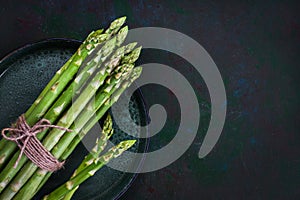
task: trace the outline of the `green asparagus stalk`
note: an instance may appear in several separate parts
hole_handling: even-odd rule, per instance
[[[66,195],[67,193],[71,191],[76,187],[92,176],[101,168],[110,161],[110,160],[119,156],[125,151],[131,147],[135,144],[136,140],[128,140],[126,141],[120,142],[119,144],[113,147],[106,153],[102,156],[97,159],[92,163],[84,168],[81,172],[77,174],[73,177],[65,184],[64,184],[59,187],[54,191],[44,198],[46,200],[55,200],[60,199]]]
[[[136,67],[131,74],[129,79],[123,82],[120,88],[115,92],[113,94],[96,113],[96,117],[91,119],[81,132],[84,132],[84,134],[80,133],[78,133],[83,135],[87,133],[98,121],[107,111],[118,99],[127,87],[136,79],[140,76],[142,69],[141,67]],[[15,199],[23,199],[21,198],[30,199],[37,192],[39,188],[41,188],[51,175],[52,174],[43,170],[39,169],[21,190],[19,191],[15,197]],[[74,147],[74,148],[67,148],[64,155],[70,155],[73,150],[74,150],[75,146],[71,146]]]
[[[58,84],[63,90],[62,78],[65,85],[71,80],[75,73],[77,69],[86,57],[88,55],[100,44],[111,36],[111,35],[116,33],[124,23],[126,18],[122,17],[112,22],[105,34],[100,34],[104,31],[102,29],[91,33],[77,51],[65,65],[59,70],[41,93],[37,99],[25,114],[25,118],[26,118],[29,125],[32,125],[36,123],[38,119],[38,117],[42,117],[42,113],[47,111],[46,110],[52,105],[53,101],[59,96]],[[13,153],[18,149],[15,143],[2,139],[0,142],[0,170],[11,157]],[[46,95],[49,97],[45,100]],[[33,116],[38,113],[39,115]]]

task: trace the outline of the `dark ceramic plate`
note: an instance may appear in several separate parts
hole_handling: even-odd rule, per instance
[[[79,46],[80,42],[72,40],[60,39],[52,39],[28,45],[13,52],[0,61],[0,117],[0,129],[7,127],[16,120],[18,116],[26,111],[36,98],[54,74],[76,50]],[[128,188],[135,178],[136,174],[127,173],[121,172],[105,166],[91,178],[83,184],[74,196],[74,199],[114,199],[120,197]],[[53,175],[42,189],[36,196],[35,199],[39,199],[67,180],[83,158],[88,152],[84,145],[80,144],[75,151],[67,161],[64,169],[53,174]],[[132,119],[138,124],[146,124],[147,115],[141,93],[138,89],[131,98],[130,106],[129,107]],[[132,137],[125,133],[115,126],[115,132],[111,141],[116,144],[120,141],[127,139],[132,139]],[[147,141],[142,140],[138,140],[136,144],[129,150],[135,152],[145,152],[147,147]],[[141,166],[142,160],[134,160],[125,163],[129,168],[136,165],[137,161]]]

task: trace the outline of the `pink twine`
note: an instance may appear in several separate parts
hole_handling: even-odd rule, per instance
[[[14,168],[16,168],[20,160],[23,153],[35,164],[40,168],[51,172],[55,171],[59,169],[64,165],[64,161],[60,162],[47,150],[37,138],[36,135],[41,132],[42,132],[48,128],[54,128],[70,132],[73,131],[66,128],[58,126],[52,125],[49,120],[43,119],[38,122],[32,127],[29,126],[26,121],[24,115],[21,115],[18,119],[17,124],[16,122],[15,128],[6,128],[2,130],[2,136],[7,140],[15,142],[21,150],[19,156],[14,165]],[[9,132],[11,136],[8,136],[4,133]]]

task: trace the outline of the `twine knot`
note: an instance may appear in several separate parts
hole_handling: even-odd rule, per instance
[[[1,133],[3,137],[7,140],[15,142],[21,150],[21,151],[13,167],[16,168],[23,154],[24,154],[35,164],[39,167],[44,170],[53,172],[61,168],[64,164],[64,162],[59,162],[42,144],[36,137],[37,134],[44,131],[49,128],[55,128],[69,132],[73,131],[66,128],[58,126],[52,125],[50,121],[46,119],[42,119],[38,122],[31,128],[26,121],[25,116],[21,115],[16,122],[15,127],[7,128],[3,129]],[[6,133],[10,133],[10,136],[6,135]]]

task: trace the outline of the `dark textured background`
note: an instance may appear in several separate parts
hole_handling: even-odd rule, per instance
[[[199,132],[193,144],[181,158],[171,165],[159,171],[140,175],[129,190],[120,199],[300,199],[300,148],[298,104],[299,100],[299,64],[300,24],[299,3],[290,1],[232,1],[228,2],[206,1],[145,1],[141,0],[133,1],[104,1],[82,0],[77,1],[57,0],[42,1],[24,0],[0,0],[0,57],[23,45],[53,37],[72,38],[82,40],[91,30],[106,26],[116,17],[127,15],[130,28],[149,26],[165,27],[179,31],[198,41],[210,54],[219,68],[225,83],[228,99],[228,107],[227,120],[221,138],[212,152],[203,160],[198,159],[197,154],[208,126],[210,115],[208,93],[204,82],[191,66],[182,59],[166,52],[144,50],[140,63],[161,62],[178,70],[187,78],[197,93],[202,113]],[[151,141],[151,150],[157,149],[170,141],[178,128],[180,113],[177,102],[173,94],[164,87],[147,86],[142,88],[148,104],[162,103],[168,111],[168,121],[162,132]]]

